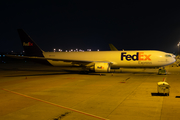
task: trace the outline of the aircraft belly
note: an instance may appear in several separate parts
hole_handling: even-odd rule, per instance
[[[68,62],[60,61],[56,61],[48,60],[49,63],[54,66],[63,66],[61,67],[66,66],[72,66],[72,62]]]

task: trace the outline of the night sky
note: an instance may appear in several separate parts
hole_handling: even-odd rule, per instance
[[[159,50],[167,52],[178,52],[177,44],[180,40],[180,4],[171,2],[153,2],[149,1],[139,2],[121,0],[117,2],[109,1],[86,1],[88,0],[80,1],[71,1],[65,0],[62,2],[61,0],[55,1],[32,1],[34,0],[28,1],[15,0],[11,1],[0,1],[0,52],[11,52],[9,51],[19,52],[23,50],[17,31],[18,28],[24,29],[39,46],[43,51],[53,51],[54,48],[59,49],[59,48],[64,50],[77,48],[80,49],[86,49],[90,48],[94,51],[98,49],[103,50],[110,50],[108,44],[111,43],[119,50],[125,49],[126,50]]]

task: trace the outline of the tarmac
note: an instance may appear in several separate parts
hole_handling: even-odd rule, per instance
[[[167,75],[158,75],[158,69],[122,69],[113,71],[113,73],[97,73],[83,74],[75,71],[78,68],[66,68],[52,67],[31,63],[15,63],[10,63],[0,64],[0,120],[121,120],[180,120],[180,67],[170,65],[166,67],[167,71]],[[170,85],[170,91],[169,96],[166,96],[157,94],[157,82],[163,81],[164,77]]]

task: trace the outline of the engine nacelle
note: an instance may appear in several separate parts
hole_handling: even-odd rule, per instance
[[[97,62],[99,63],[95,63],[95,65],[90,69],[93,70],[96,72],[110,72],[110,64],[109,63]]]

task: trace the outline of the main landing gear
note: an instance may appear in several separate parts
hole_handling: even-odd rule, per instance
[[[166,67],[161,67],[163,68],[159,68],[158,73],[160,75],[166,75],[167,73],[166,69],[164,68]]]

